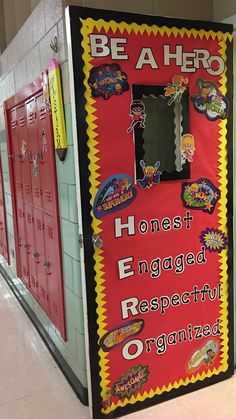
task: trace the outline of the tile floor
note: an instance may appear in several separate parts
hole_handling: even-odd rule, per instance
[[[0,419],[89,419],[88,408],[81,404],[67,382],[25,313],[15,298],[4,279],[0,277],[0,404]],[[220,383],[142,411],[122,417],[128,419],[156,419],[160,418],[169,419],[236,419],[236,374],[232,378]]]

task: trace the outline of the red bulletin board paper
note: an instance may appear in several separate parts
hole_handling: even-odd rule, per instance
[[[145,190],[136,183],[137,196],[130,205],[98,219],[91,210],[93,232],[102,236],[103,248],[94,250],[94,258],[99,354],[101,402],[101,411],[105,416],[119,408],[142,401],[189,384],[204,380],[228,369],[228,337],[227,318],[228,279],[227,275],[228,253],[226,244],[227,230],[227,190],[226,119],[208,120],[205,115],[197,112],[189,99],[189,132],[194,136],[196,149],[191,167],[191,178],[173,181],[164,181]],[[82,50],[86,108],[87,133],[88,137],[91,205],[96,201],[98,190],[107,179],[118,174],[127,174],[131,179],[135,179],[135,154],[133,133],[126,133],[130,123],[130,105],[132,101],[132,85],[152,85],[167,86],[174,74],[182,74],[180,66],[171,58],[169,66],[164,65],[164,45],[169,45],[172,53],[178,45],[182,45],[183,51],[208,50],[210,55],[226,60],[226,42],[231,40],[231,34],[211,31],[182,29],[123,23],[81,18]],[[116,62],[127,76],[130,89],[119,95],[113,95],[105,100],[101,97],[92,98],[89,77],[93,68]],[[182,204],[181,193],[183,183],[209,182],[215,186],[216,207],[204,212]],[[111,56],[92,58],[90,49],[91,34],[105,34],[108,40],[116,38],[126,38],[125,49],[128,59],[112,60]],[[220,75],[212,75],[201,64],[199,68],[182,73],[188,78],[189,98],[197,93],[197,79],[211,80],[222,94],[226,95],[226,69]],[[220,251],[211,251],[201,241],[200,234],[210,228],[218,232],[225,241]],[[158,69],[146,64],[140,69],[135,68],[142,49],[147,46],[152,50]],[[128,216],[133,227],[132,234],[128,234],[127,228],[122,230],[121,237],[116,237],[116,219],[123,224],[128,223]],[[159,225],[159,231],[151,231],[151,222],[154,218]],[[119,260],[127,273],[122,280]],[[139,274],[141,261],[144,267]],[[141,231],[140,225],[147,230]],[[165,270],[162,264],[165,259]]]

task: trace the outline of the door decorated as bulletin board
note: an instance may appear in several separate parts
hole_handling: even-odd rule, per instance
[[[81,200],[81,225],[83,240],[85,295],[87,301],[90,378],[90,402],[93,418],[118,417],[227,378],[233,374],[232,313],[232,45],[231,25],[186,21],[72,7],[67,10],[67,29],[70,52],[71,85],[76,123],[74,130],[78,143],[77,165],[78,195]]]

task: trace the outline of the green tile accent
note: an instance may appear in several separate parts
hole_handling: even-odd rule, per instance
[[[7,220],[7,224],[8,234],[12,236],[14,236],[13,218],[10,214],[7,213],[6,216]]]
[[[12,206],[12,202],[11,195],[5,193],[5,198],[6,212],[12,216],[13,215]]]
[[[70,320],[70,321],[77,330],[82,334],[84,333],[83,314],[83,308],[82,299],[79,298],[74,294],[67,288],[65,290],[66,302],[65,300],[66,311],[66,315],[67,321]]]
[[[10,183],[9,172],[5,172],[3,178],[4,185],[4,189],[5,193],[11,194]]]
[[[45,330],[49,333],[50,320],[46,314],[41,308],[37,302],[35,300],[35,312],[39,320],[43,326]]]
[[[29,305],[35,313],[35,301],[34,299],[28,291],[24,286],[23,284],[23,289],[22,294],[24,298]]]
[[[68,185],[69,199],[69,217],[70,221],[75,222],[73,223],[78,223],[78,210],[76,192],[76,185]]]
[[[67,324],[67,343],[68,349],[72,357],[76,360],[78,359],[77,348],[77,335],[75,327],[68,321]]]
[[[75,176],[74,161],[74,157],[73,146],[69,146],[68,149],[66,157],[64,162],[60,161],[58,157],[56,157],[57,176],[58,180],[59,183],[63,183],[73,185],[75,185]]]
[[[72,261],[73,267],[73,277],[74,289],[74,293],[80,298],[82,298],[82,288],[81,271],[81,266],[80,262],[77,261],[73,259]]]
[[[66,359],[68,363],[74,372],[79,378],[81,382],[84,387],[87,387],[87,375],[86,371],[85,371],[81,369],[79,364],[74,359],[71,355],[70,352],[67,352]]]
[[[73,141],[72,126],[72,119],[71,108],[71,104],[68,104],[64,106],[65,118],[66,128],[67,140],[68,146],[73,145]]]
[[[68,255],[65,253],[63,253],[63,274],[65,286],[71,290],[72,292],[74,291],[73,274],[73,267],[72,262],[73,264],[73,259]]]
[[[1,153],[2,169],[3,173],[7,173],[9,172],[9,168],[8,155],[7,151],[2,150],[2,148],[3,144],[1,144]]]
[[[1,147],[1,151],[4,150],[6,150],[6,146],[4,148],[4,144],[6,145],[6,130],[1,130],[0,133],[0,139]],[[2,146],[3,144],[3,148]]]
[[[59,183],[58,188],[59,207],[60,209],[60,216],[64,218],[69,220],[70,219],[69,212],[69,206],[68,189],[68,185],[63,183]]]
[[[86,370],[86,363],[85,346],[85,338],[83,334],[77,333],[77,344],[78,358],[78,362],[82,370]]]
[[[61,352],[62,356],[66,359],[66,354],[67,350],[66,348],[66,344],[57,333],[54,326],[50,323],[49,327],[49,331],[48,332],[50,336],[60,352]]]
[[[75,259],[79,260],[79,238],[78,225],[76,224],[71,223],[71,222],[64,219],[61,219],[61,231],[62,241],[63,251]]]

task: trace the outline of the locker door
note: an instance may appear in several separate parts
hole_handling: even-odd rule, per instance
[[[33,204],[41,208],[41,192],[39,170],[39,160],[41,159],[42,153],[41,145],[39,140],[37,126],[36,109],[36,105],[34,97],[33,99],[26,103],[27,124],[29,143],[29,163],[31,180],[32,188],[32,196]]]
[[[18,271],[18,274],[28,287],[29,287],[29,275],[28,260],[28,256],[26,251],[27,247],[26,237],[25,224],[25,219],[24,204],[22,199],[17,199],[16,204],[17,229],[17,240],[16,245],[18,249],[20,262],[21,264],[21,270],[20,274]]]
[[[17,131],[18,139],[18,143],[20,147],[20,151],[18,157],[20,163],[21,169],[20,167],[22,179],[23,198],[25,202],[32,202],[32,195],[31,178],[30,174],[29,155],[30,154],[27,127],[27,119],[26,110],[25,106],[20,106],[22,107],[17,108],[17,123],[18,127]]]
[[[21,148],[22,144],[20,145],[18,128],[17,123],[17,114],[16,109],[13,109],[10,113],[10,128],[11,142],[9,145],[10,153],[9,157],[12,164],[13,179],[15,191],[17,198],[23,199],[22,198],[22,185],[21,166],[19,156],[21,152]]]
[[[62,282],[60,270],[60,259],[58,256],[58,252],[55,251],[55,244],[59,242],[59,238],[58,234],[53,217],[47,214],[44,215],[45,233],[45,260],[44,264],[48,281],[48,286],[50,309],[50,313],[56,325],[61,325],[63,320],[63,295]]]
[[[47,312],[49,311],[49,303],[47,279],[45,261],[45,253],[44,234],[44,230],[43,215],[41,209],[34,208],[34,235],[35,239],[33,257],[35,262],[37,273],[37,277],[39,292],[39,298],[40,304],[44,307]]]
[[[24,246],[26,254],[28,258],[29,273],[30,283],[30,287],[32,291],[33,294],[37,297],[38,297],[38,290],[37,271],[35,262],[34,257],[34,220],[33,215],[32,204],[30,203],[25,203],[25,224],[26,238],[26,242]]]
[[[39,137],[42,147],[42,158],[39,163],[40,176],[42,192],[42,206],[43,210],[51,214],[53,214],[56,205],[55,198],[55,189],[56,185],[54,180],[55,178],[55,173],[54,146],[53,141],[52,130],[50,120],[50,116],[49,112],[46,108],[44,101],[43,95],[41,95],[36,98],[37,110],[38,132]]]

